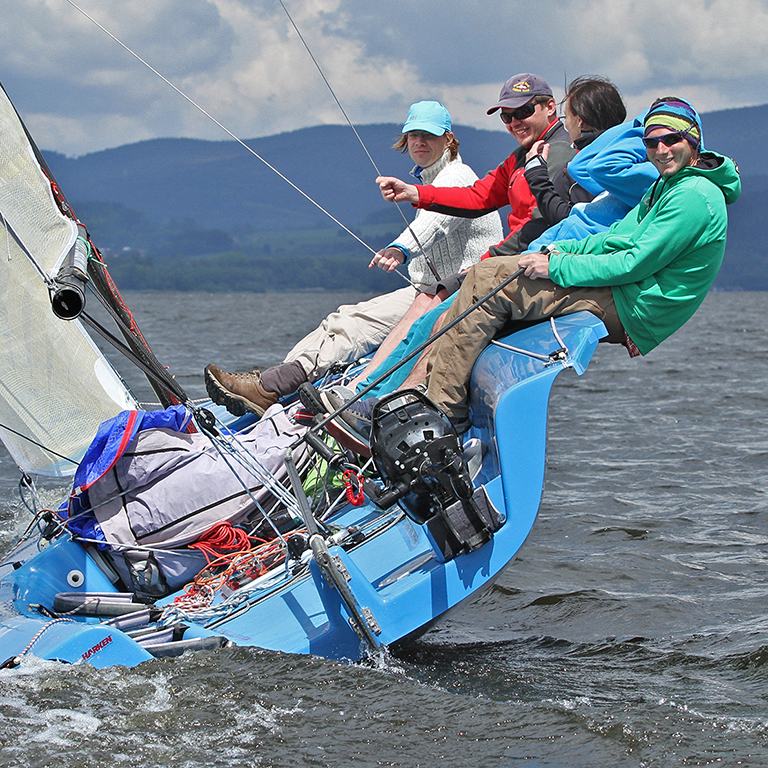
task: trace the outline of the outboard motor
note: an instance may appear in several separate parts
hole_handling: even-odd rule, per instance
[[[422,393],[416,390],[403,390],[381,398],[372,412],[371,450],[374,461],[386,484],[379,499],[387,498],[391,503],[396,500],[410,518],[419,524],[425,524],[436,546],[447,561],[462,552],[474,550],[486,543],[505,520],[490,502],[484,488],[474,489],[470,475],[462,456],[462,447],[457,434],[447,417]]]

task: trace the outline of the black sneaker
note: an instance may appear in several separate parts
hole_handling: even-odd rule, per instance
[[[328,413],[327,409],[320,396],[320,393],[311,382],[305,382],[298,386],[297,393],[300,401],[306,410],[315,415],[322,415]]]

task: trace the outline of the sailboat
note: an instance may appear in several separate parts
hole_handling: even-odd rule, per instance
[[[136,665],[153,658],[241,645],[354,662],[408,642],[490,587],[517,554],[533,528],[541,498],[545,466],[548,401],[555,377],[568,368],[582,375],[605,329],[599,320],[585,312],[524,328],[488,348],[476,363],[472,380],[471,430],[459,437],[444,416],[418,391],[395,392],[382,398],[374,411],[370,459],[348,451],[323,430],[323,418],[305,411],[299,401],[277,403],[259,419],[250,415],[235,419],[213,403],[194,403],[152,353],[84,225],[76,217],[4,90],[0,92],[0,243],[4,273],[0,285],[0,436],[19,469],[32,517],[24,534],[0,561],[0,667],[16,667],[28,656],[95,666]],[[112,345],[147,375],[161,403],[157,410],[143,409],[94,339]],[[35,493],[35,477],[73,478],[71,490],[55,509],[44,509]],[[110,331],[89,308],[94,300],[116,326]]]

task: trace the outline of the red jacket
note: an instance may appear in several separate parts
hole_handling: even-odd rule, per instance
[[[437,187],[426,185],[419,188],[419,201],[416,207],[445,214],[468,218],[478,217],[507,205],[512,206],[507,220],[510,236],[518,231],[531,217],[536,205],[536,200],[530,190],[524,175],[525,156],[529,148],[520,146],[499,166],[470,187]],[[540,138],[549,142],[570,142],[570,137],[558,119],[550,125]]]

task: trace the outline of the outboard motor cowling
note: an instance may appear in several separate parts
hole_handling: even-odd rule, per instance
[[[422,393],[416,390],[403,390],[381,398],[372,412],[371,449],[373,458],[386,484],[384,494],[396,497],[399,504],[410,518],[419,524],[425,524],[438,548],[447,560],[461,552],[474,550],[486,543],[503,522],[503,518],[491,504],[483,488],[474,489],[470,475],[462,456],[462,448],[458,435],[447,417]]]

